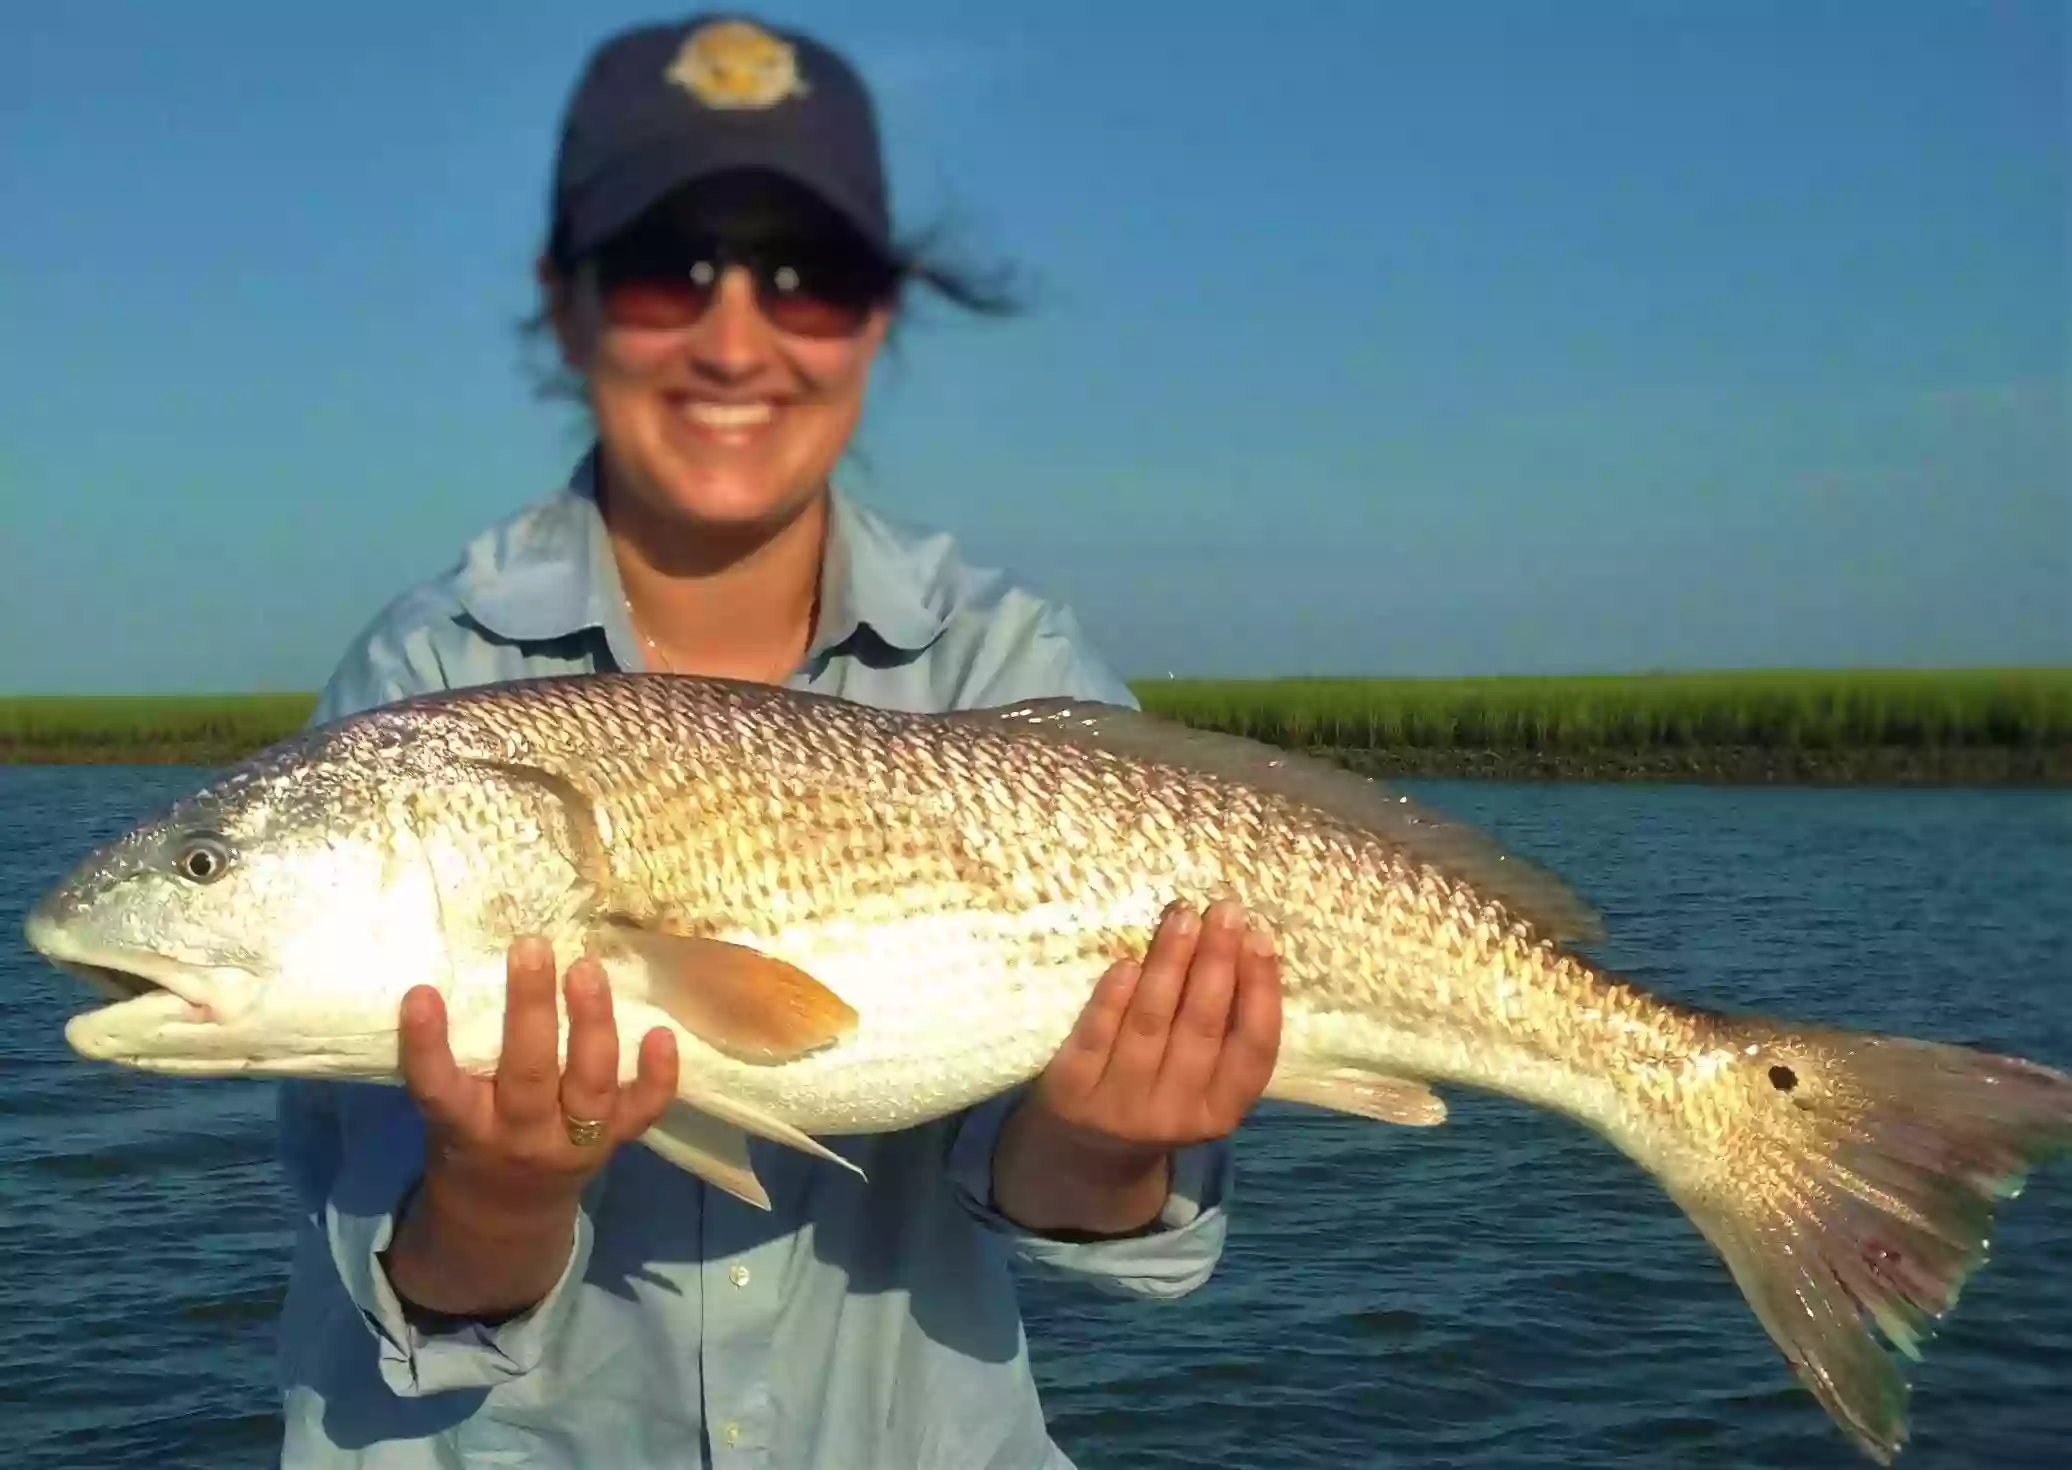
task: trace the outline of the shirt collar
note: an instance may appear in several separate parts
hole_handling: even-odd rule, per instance
[[[595,630],[603,633],[620,668],[640,668],[644,664],[632,632],[621,582],[597,502],[595,447],[582,457],[562,490],[479,537],[468,549],[457,577],[458,596],[469,617],[493,634],[517,642],[546,642]],[[894,651],[918,653],[937,639],[946,624],[949,603],[946,538],[912,536],[833,489],[822,569],[821,610],[807,662],[821,661],[866,631]]]

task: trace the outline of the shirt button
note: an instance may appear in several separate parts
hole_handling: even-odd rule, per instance
[[[737,1288],[746,1286],[751,1276],[749,1269],[744,1265],[738,1263],[730,1267],[728,1274],[730,1280]]]
[[[730,1447],[738,1445],[741,1437],[741,1431],[738,1423],[728,1422],[723,1429],[723,1438]]]

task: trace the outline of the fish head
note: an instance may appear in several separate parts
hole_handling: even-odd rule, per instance
[[[84,857],[28,914],[24,934],[29,946],[113,1002],[70,1019],[66,1039],[81,1056],[164,1072],[195,1074],[359,1075],[391,1068],[400,998],[416,982],[438,983],[447,970],[439,901],[410,814],[410,793],[422,787],[424,761],[407,750],[380,751],[364,733],[319,731],[262,753]]]

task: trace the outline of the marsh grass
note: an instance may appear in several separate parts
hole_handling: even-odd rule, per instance
[[[314,694],[261,694],[142,696],[36,696],[0,698],[0,759],[108,763],[205,762],[232,759],[297,730],[315,706]]]
[[[2072,742],[2072,668],[1932,671],[1773,671],[1592,677],[1395,680],[1146,681],[1136,687],[1145,707],[1189,722],[1283,745],[1356,750],[1408,749],[1573,753],[1749,748],[1820,752],[1875,748],[2040,748]]]

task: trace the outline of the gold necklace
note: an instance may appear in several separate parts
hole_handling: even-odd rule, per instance
[[[664,672],[672,674],[677,673],[674,664],[658,644],[652,634],[643,625],[629,598],[622,594],[622,602],[626,609],[630,624],[645,646],[652,661],[659,661]]]

